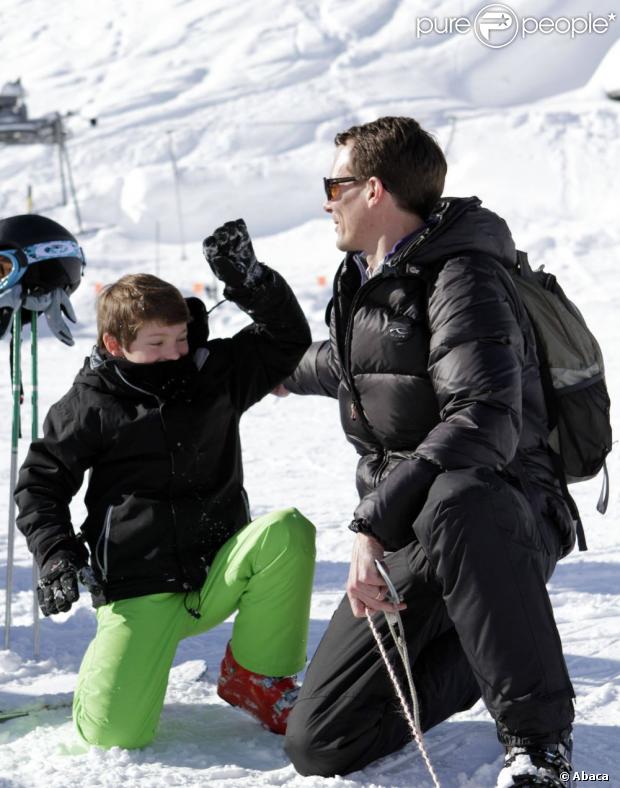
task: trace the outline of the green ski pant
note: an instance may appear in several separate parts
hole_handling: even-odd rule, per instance
[[[183,638],[203,633],[222,622],[237,610],[231,643],[234,656],[243,667],[260,674],[272,676],[290,675],[304,668],[315,553],[313,525],[295,509],[286,509],[265,515],[251,522],[227,541],[217,553],[201,591],[190,592],[187,602],[201,613],[197,620],[185,610],[185,593],[159,593],[112,602],[97,609],[97,632],[83,659],[74,696],[73,717],[79,734],[86,743],[102,747],[140,748],[146,745],[154,738],[164,700],[169,674],[178,644]]]

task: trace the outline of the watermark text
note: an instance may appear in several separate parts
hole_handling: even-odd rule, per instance
[[[585,35],[605,35],[618,17],[614,12],[603,15],[596,15],[590,12],[583,15],[550,17],[520,16],[508,5],[497,3],[485,6],[472,18],[464,16],[433,17],[427,16],[416,17],[415,25],[416,39],[429,35],[465,35],[473,32],[477,39],[485,46],[496,49],[507,46],[518,37],[523,39],[533,35],[549,35],[554,34],[566,36],[572,39]]]

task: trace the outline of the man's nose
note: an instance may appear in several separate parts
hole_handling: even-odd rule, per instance
[[[323,210],[329,214],[331,214],[333,211],[332,205],[330,200],[325,200],[323,203]]]

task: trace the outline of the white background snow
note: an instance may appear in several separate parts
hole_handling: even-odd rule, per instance
[[[449,157],[448,195],[477,195],[509,222],[518,245],[560,277],[602,341],[612,399],[620,397],[620,335],[618,327],[620,216],[620,103],[606,99],[605,89],[620,88],[620,20],[602,35],[533,35],[494,51],[470,35],[415,36],[416,16],[474,15],[482,5],[463,0],[266,0],[262,2],[213,0],[58,0],[2,0],[0,19],[1,82],[22,76],[31,116],[68,109],[99,118],[96,128],[75,115],[69,148],[85,232],[80,238],[89,262],[83,283],[72,299],[79,318],[71,350],[51,337],[41,321],[41,414],[68,388],[95,339],[94,302],[96,287],[127,272],[150,271],[172,280],[188,295],[211,282],[199,241],[222,220],[245,216],[259,257],[280,270],[294,286],[317,338],[324,336],[323,314],[339,257],[329,219],[322,214],[321,177],[329,172],[334,132],[384,114],[412,114],[436,135]],[[398,787],[431,785],[414,745],[345,779],[301,778],[285,758],[281,740],[217,698],[214,686],[231,623],[179,647],[157,740],[142,752],[85,750],[76,744],[67,708],[0,724],[0,786],[365,786]],[[342,593],[352,538],[346,527],[356,500],[354,485],[355,454],[342,437],[335,402],[316,398],[265,399],[243,419],[246,481],[255,515],[290,504],[298,507],[318,526],[318,558],[310,634],[312,653]],[[619,469],[617,452],[610,459],[611,500],[605,519],[594,511],[600,479],[575,488],[591,549],[563,560],[550,583],[550,593],[577,695],[575,768],[610,774],[610,784],[620,785],[620,566]],[[70,613],[42,622],[42,658],[33,661],[29,553],[18,535],[10,651],[0,651],[0,706],[68,700],[83,652],[96,627],[86,596]],[[502,754],[486,709],[480,704],[427,734],[428,749],[444,786],[479,788],[494,785]],[[25,212],[27,187],[31,185],[35,209],[77,230],[73,207],[61,205],[56,153],[51,147],[13,146],[0,148],[0,217]],[[0,341],[0,506],[2,573],[5,565],[10,441],[8,340]],[[620,14],[616,0],[542,0],[511,4],[518,14],[551,17]],[[246,321],[227,304],[212,315],[212,336],[230,334]],[[170,143],[178,160],[185,239],[185,260],[175,205]],[[23,407],[22,457],[28,443],[29,402]],[[84,513],[79,499],[73,506],[76,524]],[[195,681],[207,665],[206,680]]]

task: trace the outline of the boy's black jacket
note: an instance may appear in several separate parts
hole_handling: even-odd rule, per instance
[[[51,408],[44,425],[44,438],[33,443],[20,472],[15,494],[20,513],[17,521],[40,568],[58,551],[68,551],[80,559],[86,554],[72,528],[69,503],[81,486],[85,471],[91,469],[85,500],[88,514],[81,530],[90,549],[92,566],[103,584],[107,601],[153,593],[201,588],[215,551],[250,519],[243,478],[239,428],[240,415],[292,372],[312,339],[307,323],[291,289],[279,275],[268,270],[259,287],[224,292],[255,320],[232,338],[209,341],[205,347],[178,361],[142,365],[92,354],[77,376],[70,391]]]

